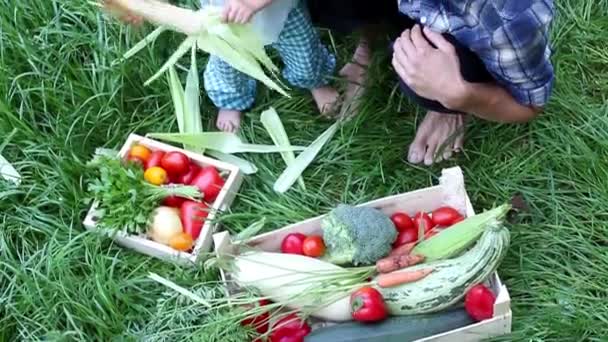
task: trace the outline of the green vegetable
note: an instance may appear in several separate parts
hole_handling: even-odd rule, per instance
[[[339,205],[322,220],[323,238],[327,248],[326,260],[336,264],[370,265],[389,254],[391,247],[397,236],[397,232],[391,219],[378,210],[368,207],[357,207],[346,205]]]
[[[507,204],[501,206],[477,215],[468,218],[452,226],[448,229],[443,230],[432,238],[425,240],[417,245],[411,253],[415,255],[423,255],[426,261],[440,260],[450,258],[460,254],[478,240],[487,227],[498,224],[498,221],[504,217],[512,207]]]
[[[373,324],[363,324],[355,322],[343,323],[327,327],[323,327],[315,330],[305,338],[305,342],[333,342],[337,341],[348,342],[352,341],[379,342],[398,342],[413,341],[460,328],[474,323],[464,309],[453,309],[428,315],[402,316],[391,317],[383,321]]]
[[[188,186],[171,186],[161,187],[153,185],[144,181],[143,172],[141,167],[131,163],[123,163],[118,157],[103,154],[95,156],[87,165],[91,170],[93,176],[88,186],[89,202],[97,201],[97,209],[99,216],[96,222],[99,228],[111,230],[123,230],[129,233],[144,233],[153,212],[164,198],[171,196],[176,196],[193,199],[198,199],[202,196],[196,187]]]
[[[475,246],[464,254],[456,258],[432,262],[409,267],[405,271],[413,271],[430,268],[434,271],[425,278],[418,281],[390,288],[378,288],[383,296],[391,314],[396,315],[406,315],[436,312],[447,308],[455,304],[462,299],[470,288],[486,280],[497,268],[506,253],[509,243],[510,235],[508,230],[497,222],[487,228]]]

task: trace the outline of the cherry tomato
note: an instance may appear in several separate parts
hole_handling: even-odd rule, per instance
[[[318,235],[314,235],[305,238],[303,242],[303,254],[307,256],[314,257],[319,257],[323,255],[325,251],[325,245],[322,237]]]
[[[186,185],[191,183],[194,178],[201,169],[200,166],[197,165],[193,163],[192,162],[189,166],[189,170],[185,174],[181,175],[177,178],[177,184],[184,184]]]
[[[127,161],[138,165],[143,166],[145,164],[144,161],[137,157],[130,155],[128,156],[127,157]]]
[[[435,225],[439,226],[448,227],[462,220],[463,216],[459,212],[453,208],[445,206],[446,207],[441,207],[432,212],[432,220]]]
[[[171,238],[169,242],[169,246],[179,251],[187,251],[191,249],[193,245],[193,240],[190,234],[184,233],[180,233],[182,234],[178,234]]]
[[[142,145],[135,145],[130,149],[129,156],[132,157],[137,158],[144,162],[144,163],[151,157],[152,151],[146,147]]]
[[[418,231],[416,228],[412,227],[410,228],[402,231],[398,234],[397,238],[393,244],[394,249],[395,248],[399,247],[408,243],[414,242],[418,240]]]
[[[190,161],[188,157],[184,154],[176,151],[172,151],[165,154],[161,161],[161,166],[166,170],[168,174],[177,176],[185,174],[189,171]]]
[[[168,177],[166,171],[160,167],[154,167],[147,169],[144,173],[144,179],[148,182],[155,185],[162,185],[168,182]]]
[[[492,291],[482,284],[479,284],[470,289],[465,296],[465,308],[467,312],[474,320],[479,321],[485,320],[493,317],[493,311],[496,298]]]
[[[207,166],[202,168],[194,178],[191,182],[190,185],[196,186],[204,196],[204,200],[209,203],[211,203],[216,199],[225,183],[225,180],[222,178],[217,169],[211,166]]]
[[[161,165],[161,161],[165,154],[165,152],[161,151],[154,151],[146,162],[145,164],[145,168],[146,170],[153,167],[159,166]]]
[[[180,208],[185,199],[177,196],[172,196],[165,198],[162,203],[165,206],[176,208]]]
[[[396,228],[399,232],[403,231],[409,228],[414,228],[414,223],[410,217],[408,215],[404,213],[399,212],[392,215],[391,219]]]
[[[413,220],[415,228],[416,228],[419,232],[421,227],[425,233],[426,232],[430,230],[436,226],[429,215],[427,213],[423,212],[419,212],[414,216]]]
[[[304,234],[298,233],[293,233],[288,235],[284,238],[282,242],[281,249],[282,253],[303,255],[303,244],[306,237]]]

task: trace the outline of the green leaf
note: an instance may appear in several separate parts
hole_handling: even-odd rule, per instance
[[[184,56],[192,47],[196,42],[196,37],[187,37],[180,45],[177,49],[162,67],[149,79],[144,83],[145,87],[151,83],[159,77],[172,66],[174,66],[180,58]]]
[[[213,150],[206,150],[204,153],[214,158],[227,163],[237,166],[244,173],[248,175],[257,173],[258,169],[254,164],[244,159],[237,157],[233,155]]]
[[[209,149],[229,154],[249,152],[250,153],[275,153],[287,151],[303,151],[304,147],[293,146],[290,148],[283,148],[271,145],[265,145],[249,144],[243,143],[239,137],[233,133],[219,132],[205,132],[207,133],[189,134],[163,133],[155,133],[149,134],[149,137],[175,143],[185,144],[199,148]]]
[[[272,107],[261,113],[260,120],[269,134],[275,145],[285,148],[292,147],[284,127],[276,110]],[[287,151],[285,152],[281,152],[282,157],[288,167],[294,163],[296,159],[293,151]],[[302,189],[305,190],[305,185],[302,177],[298,177],[298,181]]]
[[[308,147],[298,156],[293,164],[287,167],[275,183],[274,186],[274,190],[280,193],[284,193],[292,186],[318,154],[322,148],[333,136],[336,132],[341,122],[336,122],[323,133]]]
[[[140,41],[123,55],[123,60],[129,59],[143,49],[148,45],[156,40],[160,34],[167,30],[167,28],[163,26],[159,26],[153,31]],[[119,60],[115,62],[116,64],[122,60]]]
[[[170,91],[174,107],[176,118],[178,123],[178,127],[180,132],[184,132],[185,128],[186,117],[186,113],[184,107],[184,91],[180,82],[176,71],[174,66],[169,67],[168,80],[169,78]]]
[[[266,217],[263,217],[263,218],[255,222],[237,234],[234,240],[237,243],[250,238],[258,234],[264,227],[266,223]]]
[[[0,156],[0,176],[5,179],[5,180],[10,181],[17,185],[21,184],[21,176],[18,172],[8,160],[6,160],[1,154]]]

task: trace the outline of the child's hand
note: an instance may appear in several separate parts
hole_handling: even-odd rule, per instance
[[[101,0],[101,5],[102,3],[104,9],[110,13],[111,15],[116,17],[123,22],[127,24],[135,25],[139,25],[143,22],[143,18],[130,12],[124,8],[119,4],[112,0]]]
[[[233,23],[244,24],[248,23],[255,14],[262,9],[270,4],[274,0],[227,0],[223,10],[222,19],[224,22]]]

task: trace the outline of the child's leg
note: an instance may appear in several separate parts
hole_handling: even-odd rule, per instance
[[[212,55],[209,59],[207,66],[204,73],[204,86],[207,93],[213,103],[219,110],[216,126],[221,130],[228,132],[235,132],[240,128],[241,113],[252,106],[255,100],[256,84],[255,80],[233,68],[228,64],[219,58]]]
[[[306,8],[305,2],[301,1],[300,5],[292,10],[278,39],[274,46],[281,56],[285,65],[283,75],[288,82],[294,86],[311,90],[316,103],[322,114],[333,110],[338,98],[338,94],[336,90],[328,86],[330,78],[334,71],[336,64],[335,58],[321,42],[317,32],[312,24]]]

